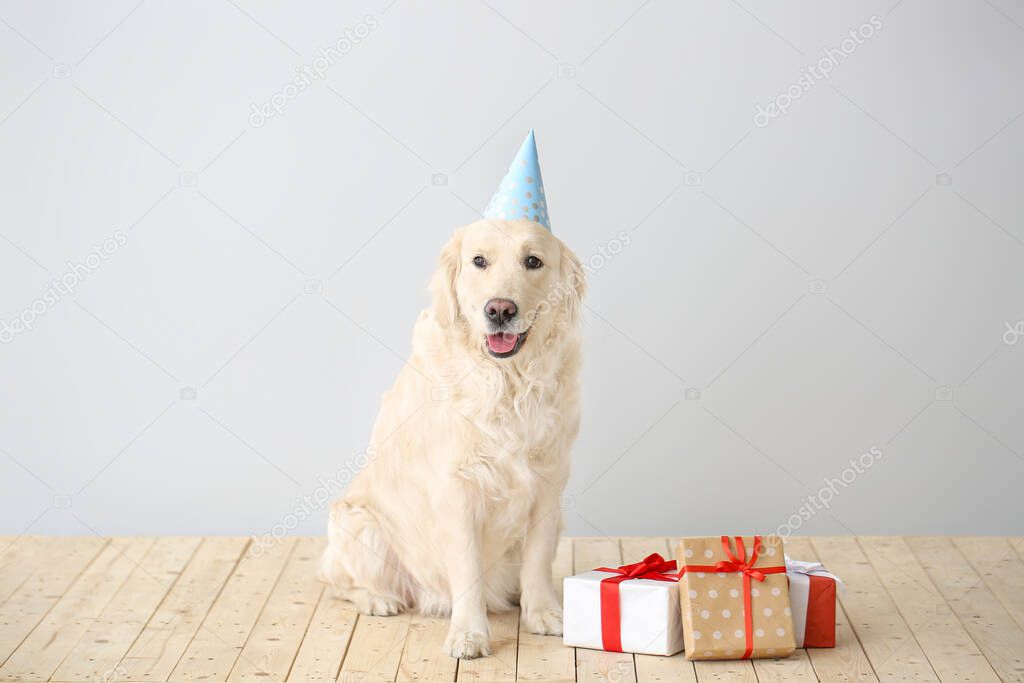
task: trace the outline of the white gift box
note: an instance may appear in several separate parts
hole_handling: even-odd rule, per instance
[[[619,650],[623,652],[671,656],[683,649],[680,606],[677,580],[665,581],[638,578],[625,580],[617,584],[619,599],[619,616],[618,632],[621,643]],[[565,578],[563,585],[563,632],[565,645],[595,649],[606,649],[602,629],[601,582],[618,575],[612,572],[594,570]],[[671,572],[664,575],[675,577]]]

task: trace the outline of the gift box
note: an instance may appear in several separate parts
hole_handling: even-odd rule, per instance
[[[565,578],[563,585],[563,640],[566,645],[611,651],[663,655],[671,655],[683,649],[676,564],[655,553],[640,562],[615,568],[604,567]]]
[[[820,563],[794,560],[786,556],[787,575],[789,582],[790,600],[796,647],[835,648],[837,585],[841,582],[836,576],[826,571]]]
[[[682,539],[677,552],[679,570],[682,576],[679,589],[686,659],[738,659],[788,656],[796,648],[782,540],[774,534],[762,537],[695,537]]]

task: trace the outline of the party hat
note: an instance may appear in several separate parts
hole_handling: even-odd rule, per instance
[[[532,220],[551,230],[534,133],[531,129],[493,197],[484,212],[484,218],[515,220],[520,219]]]

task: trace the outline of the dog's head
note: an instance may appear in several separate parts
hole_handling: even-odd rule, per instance
[[[584,275],[580,262],[570,249],[544,227],[530,221],[481,220],[457,231],[442,251],[438,269],[432,282],[435,318],[442,327],[458,327],[492,357],[501,359],[536,352],[551,335],[578,322],[585,288]]]

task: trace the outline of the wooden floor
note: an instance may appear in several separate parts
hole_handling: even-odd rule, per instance
[[[799,559],[819,559],[847,582],[838,613],[838,648],[799,651],[787,660],[688,663],[679,655],[668,658],[565,648],[559,639],[520,632],[518,613],[491,615],[493,657],[460,662],[439,653],[448,626],[444,620],[411,615],[368,617],[358,615],[350,604],[329,598],[314,575],[322,539],[287,538],[257,554],[243,538],[0,538],[0,681],[328,681],[332,680],[409,681],[692,681],[1024,681],[1024,538],[819,537],[788,540],[788,553]],[[669,552],[670,538],[564,538],[553,569],[557,577],[601,566],[634,561],[654,551]]]

